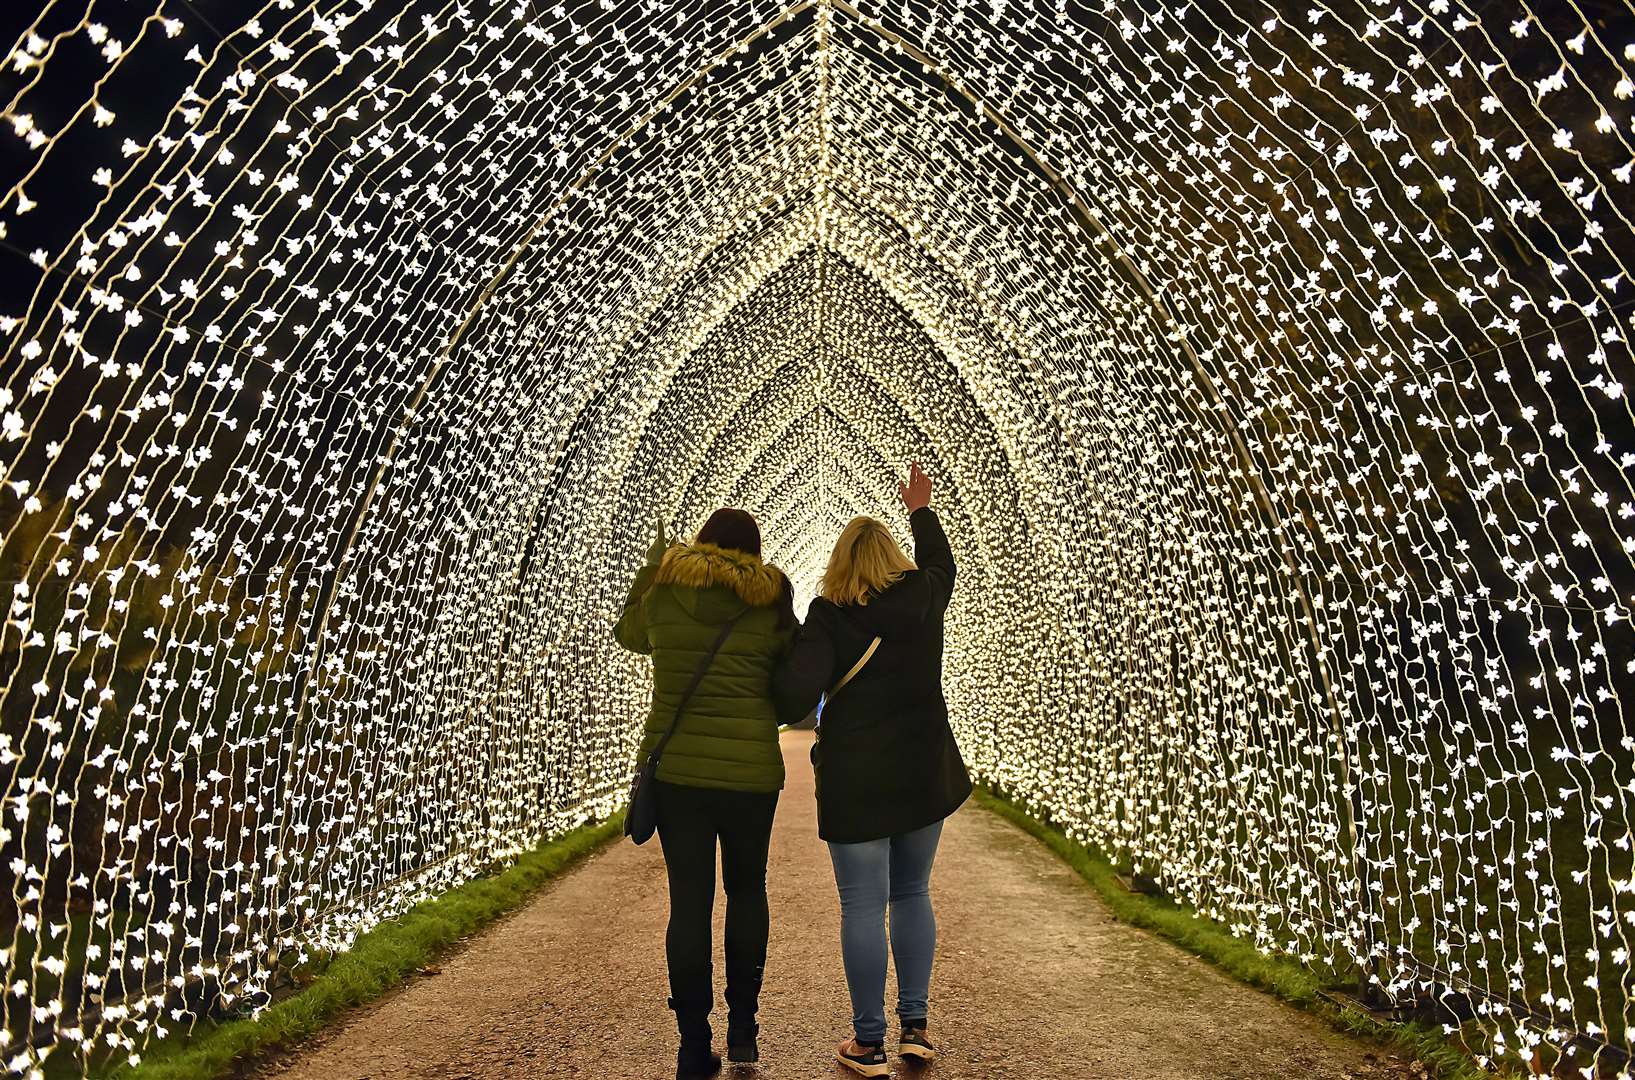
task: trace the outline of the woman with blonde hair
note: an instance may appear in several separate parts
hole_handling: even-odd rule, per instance
[[[955,564],[938,516],[929,506],[932,481],[916,464],[898,491],[910,515],[916,561],[909,561],[881,521],[854,517],[837,540],[807,621],[775,681],[796,707],[810,707],[826,689],[844,683],[822,707],[819,737],[811,753],[816,777],[820,837],[828,842],[842,908],[842,951],[853,1011],[854,1036],[835,1050],[839,1063],[864,1076],[887,1076],[884,1000],[887,960],[886,913],[890,909],[890,944],[898,979],[899,1054],[927,1061],[935,1054],[927,1034],[928,998],[936,931],[928,884],[943,821],[969,796],[972,786],[949,725],[942,685],[943,620],[955,579]]]

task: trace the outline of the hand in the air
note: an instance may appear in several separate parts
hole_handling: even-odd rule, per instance
[[[917,463],[912,464],[907,484],[899,483],[899,494],[905,507],[911,514],[916,510],[929,506],[932,484],[930,477],[923,472]]]

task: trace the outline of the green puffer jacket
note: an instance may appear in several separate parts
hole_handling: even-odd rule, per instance
[[[791,648],[798,625],[793,616],[791,591],[782,572],[753,555],[708,544],[674,544],[665,549],[662,536],[649,551],[647,563],[636,575],[614,634],[626,649],[653,656],[654,695],[637,761],[644,761],[675,715],[676,706],[725,621],[745,610],[725,641],[687,707],[661,759],[656,777],[678,785],[760,792],[781,790],[785,779],[778,734],[780,719],[772,696],[771,675],[775,663]]]

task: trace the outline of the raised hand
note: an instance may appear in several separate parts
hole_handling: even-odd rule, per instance
[[[918,464],[914,463],[911,468],[907,484],[899,483],[899,494],[906,509],[911,513],[929,505],[932,487],[932,482],[929,476],[922,471]]]

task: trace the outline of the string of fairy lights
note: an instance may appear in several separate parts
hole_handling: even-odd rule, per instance
[[[1635,732],[1622,707],[1635,672],[1635,415],[1631,415],[1635,13],[1624,0],[1035,3],[730,0],[515,2],[276,0],[209,17],[187,0],[39,2],[8,18],[0,182],[0,578],[10,597],[0,646],[1,1059],[12,1075],[141,1054],[202,1017],[261,1008],[299,964],[621,802],[647,691],[645,665],[613,646],[608,623],[654,530],[689,531],[717,504],[747,506],[805,602],[840,526],[856,512],[893,516],[894,475],[908,459],[928,465],[962,568],[945,664],[952,717],[973,772],[1261,948],[1361,982],[1381,1002],[1434,1004],[1484,1062],[1565,1059],[1587,1075],[1629,1075]]]

